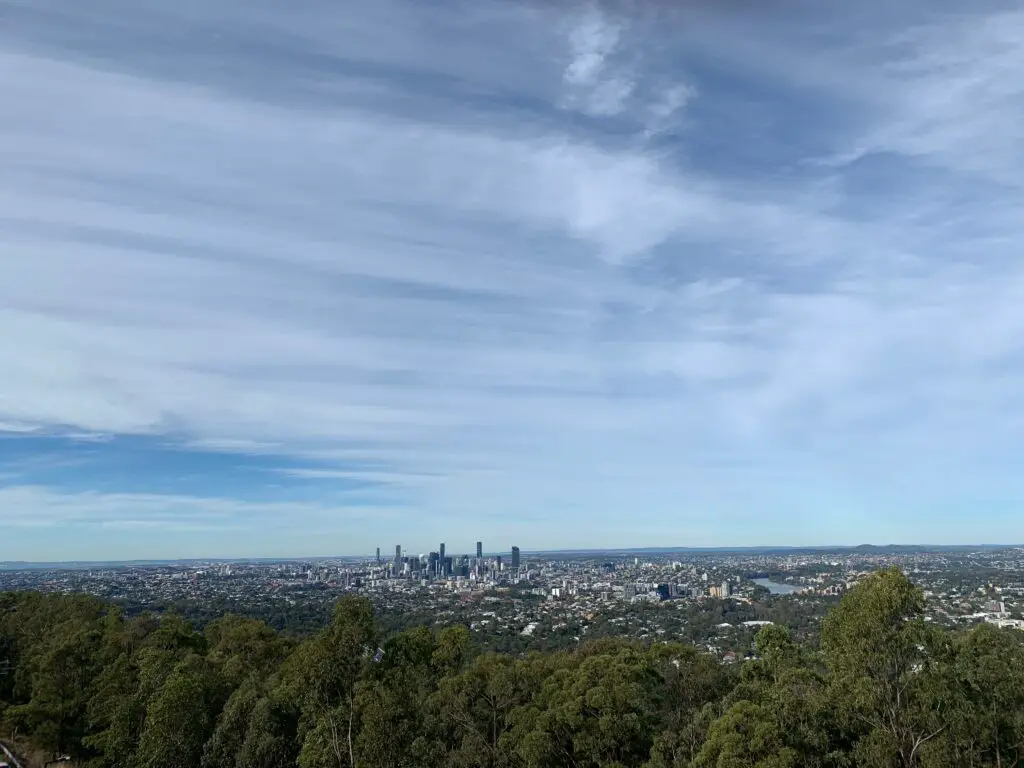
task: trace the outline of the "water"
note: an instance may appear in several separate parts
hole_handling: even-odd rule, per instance
[[[800,591],[800,588],[792,585],[774,582],[765,578],[752,579],[753,583],[757,584],[769,590],[772,595],[786,595],[795,593]]]

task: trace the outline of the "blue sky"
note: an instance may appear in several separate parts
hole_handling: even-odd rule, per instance
[[[295,556],[434,549],[509,548],[1024,542],[1024,13],[1015,4],[742,2],[311,2],[286,6],[276,0],[0,0],[0,560]]]

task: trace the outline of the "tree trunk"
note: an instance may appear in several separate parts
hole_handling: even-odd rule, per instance
[[[355,768],[354,749],[353,745],[352,732],[354,713],[354,703],[353,698],[350,694],[349,699],[349,708],[348,731],[347,737],[349,754],[351,768]]]

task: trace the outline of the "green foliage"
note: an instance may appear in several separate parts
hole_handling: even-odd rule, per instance
[[[30,687],[31,695],[26,703],[10,707],[5,713],[5,717],[13,726],[30,735],[33,741],[42,748],[57,752],[76,751],[86,733],[86,711],[91,683],[99,671],[99,651],[102,635],[98,627],[72,620],[62,624],[52,635],[41,640],[26,658],[22,672]]]
[[[119,611],[82,596],[0,594],[0,649],[11,666],[0,682],[0,724],[52,753],[67,752],[89,768],[156,768],[163,765],[214,768],[565,768],[936,768],[1024,766],[1024,634],[985,625],[956,634],[936,629],[922,620],[922,595],[899,571],[891,569],[872,575],[848,593],[823,623],[820,652],[774,624],[761,629],[753,645],[754,659],[730,666],[680,641],[644,645],[605,635],[567,650],[515,656],[476,649],[465,626],[384,631],[367,601],[349,597],[336,603],[329,623],[300,643],[253,619],[228,614],[209,621],[201,633],[179,615],[125,617]]]
[[[198,765],[206,740],[212,735],[214,720],[219,709],[220,685],[213,671],[204,659],[194,655],[190,655],[177,665],[148,703],[136,758],[137,768],[160,768],[171,765],[184,766]]]
[[[695,762],[696,768],[794,768],[800,764],[800,754],[787,744],[787,735],[777,714],[769,706],[748,701],[741,701],[734,705],[710,727],[707,739]]]
[[[530,704],[516,711],[511,735],[518,744],[517,754],[528,768],[544,768],[568,764],[581,767],[640,764],[648,757],[659,722],[664,689],[663,680],[652,662],[650,654],[640,649],[626,647],[610,653],[561,655],[558,667],[545,678]]]
[[[944,732],[954,711],[948,688],[947,636],[927,626],[922,617],[923,598],[920,592],[898,569],[893,568],[874,574],[853,589],[827,618],[822,630],[822,646],[830,673],[833,699],[840,704],[837,710],[850,738],[856,742],[854,750],[858,764],[879,768],[920,765],[922,747]]]

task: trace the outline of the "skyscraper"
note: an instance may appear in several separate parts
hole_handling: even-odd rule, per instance
[[[517,571],[520,567],[520,550],[518,546],[513,546],[511,549],[511,567],[513,571]]]
[[[396,574],[400,570],[401,562],[401,545],[396,545],[394,563],[394,570]]]
[[[446,574],[445,565],[446,561],[445,548],[445,543],[441,541],[439,549],[439,559],[440,569],[438,575],[442,576]]]
[[[378,566],[381,564],[381,560],[380,549],[378,546],[376,549],[376,563]]]
[[[482,559],[482,542],[478,541],[476,544],[476,556],[477,560]]]

